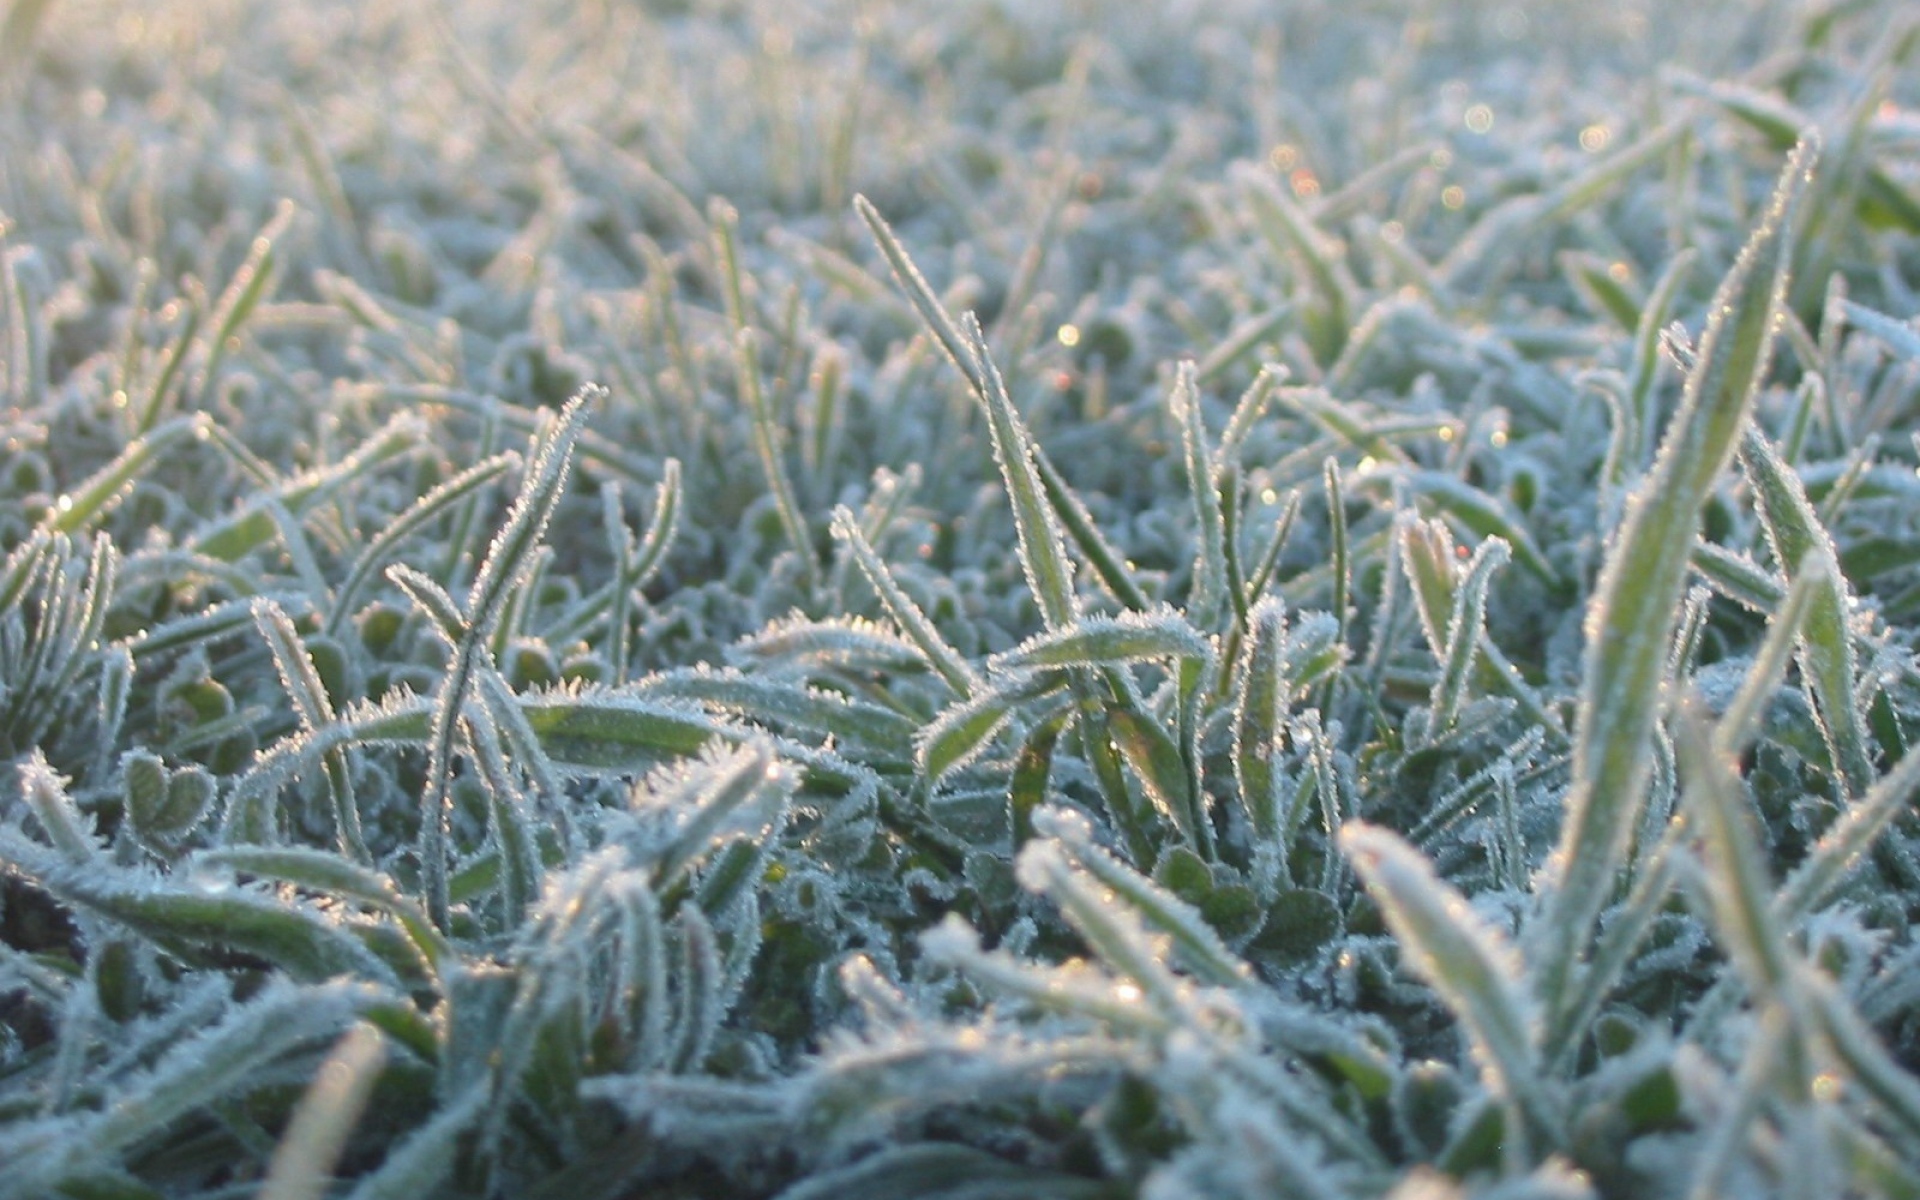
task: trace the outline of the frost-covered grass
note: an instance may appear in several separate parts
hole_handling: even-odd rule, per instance
[[[11,0],[0,23],[0,423],[0,1197],[552,1197],[1015,1198],[1920,1196],[1920,665],[1920,18],[1901,0],[1688,4],[911,0],[382,4]]]

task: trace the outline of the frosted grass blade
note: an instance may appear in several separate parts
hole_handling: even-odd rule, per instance
[[[251,241],[247,255],[214,305],[209,322],[212,330],[204,360],[196,373],[197,407],[204,407],[209,398],[225,354],[241,329],[267,294],[275,278],[275,245],[285,234],[298,210],[290,200],[282,200],[273,215]]]
[[[1080,551],[1100,584],[1122,607],[1142,612],[1152,606],[1151,602],[1134,578],[1132,569],[1095,524],[1084,503],[1063,478],[1042,447],[1034,443],[1033,460],[1048,499],[1066,534]]]
[[[1229,949],[1195,908],[1129,867],[1094,842],[1090,823],[1065,809],[1043,808],[1033,814],[1035,832],[1058,842],[1074,865],[1112,890],[1112,894],[1127,904],[1150,926],[1169,937],[1182,963],[1199,978],[1214,986],[1233,988],[1249,983],[1252,972]]]
[[[1261,599],[1249,613],[1247,635],[1236,672],[1238,684],[1233,713],[1233,761],[1238,796],[1260,844],[1275,846],[1282,830],[1280,777],[1274,766],[1289,707],[1281,675],[1286,627],[1285,606],[1277,597]]]
[[[852,512],[844,506],[837,506],[833,513],[832,530],[835,537],[846,544],[856,564],[880,598],[894,624],[900,629],[955,692],[963,698],[971,697],[981,685],[979,677],[961,655],[948,643],[914,602],[899,586],[884,562],[867,540]]]
[[[1551,898],[1539,932],[1541,996],[1551,1010],[1563,1003],[1575,960],[1584,953],[1594,922],[1613,894],[1616,872],[1638,822],[1649,770],[1647,751],[1661,707],[1664,662],[1684,587],[1701,507],[1730,460],[1768,366],[1777,309],[1784,295],[1798,200],[1806,190],[1817,150],[1807,141],[1790,157],[1765,216],[1715,296],[1695,366],[1648,480],[1630,501],[1616,544],[1609,550],[1591,605],[1566,810],[1561,837],[1542,881]]]
[[[1476,550],[1454,594],[1454,602],[1446,633],[1441,672],[1435,683],[1429,700],[1433,715],[1432,736],[1438,737],[1452,730],[1457,719],[1475,666],[1476,652],[1486,636],[1485,628],[1487,591],[1493,575],[1511,556],[1505,541],[1491,537]]]
[[[1046,501],[1031,436],[1015,410],[976,321],[970,313],[962,318],[962,331],[973,358],[974,367],[986,386],[977,394],[986,410],[996,459],[1013,505],[1020,557],[1030,586],[1047,626],[1056,629],[1072,625],[1079,617],[1079,604],[1073,589],[1073,568],[1065,553],[1061,530],[1053,509]]]
[[[309,890],[329,894],[366,905],[394,918],[419,948],[424,959],[436,969],[457,959],[454,947],[435,930],[415,900],[403,893],[389,876],[327,852],[297,847],[232,846],[196,852],[186,865],[189,870],[202,867],[244,875],[281,880]]]
[[[1823,584],[1812,592],[1799,644],[1799,664],[1811,687],[1834,764],[1849,794],[1860,795],[1872,781],[1874,770],[1864,719],[1855,700],[1857,670],[1847,618],[1852,607],[1845,580],[1836,568],[1822,573]],[[1837,561],[1837,549],[1809,501],[1797,475],[1783,463],[1763,434],[1749,427],[1739,450],[1774,557],[1787,571],[1790,581],[1812,557],[1829,564]]]
[[[1084,618],[1068,629],[1037,634],[1014,649],[992,656],[987,665],[992,674],[1087,666],[1116,666],[1144,660],[1169,659],[1211,660],[1213,654],[1212,643],[1180,612],[1163,607],[1156,611]]]
[[[159,455],[181,441],[204,436],[203,429],[209,418],[197,414],[174,418],[133,439],[118,456],[74,489],[58,498],[43,520],[44,529],[52,533],[75,534],[109,511],[129,492],[131,483],[145,472]]]
[[[808,594],[817,593],[820,581],[818,557],[784,460],[782,445],[784,431],[778,426],[761,380],[756,334],[746,308],[738,249],[738,216],[731,206],[717,199],[709,205],[709,219],[714,232],[715,255],[719,265],[728,316],[733,328],[733,358],[736,381],[748,410],[755,450],[767,479],[783,529],[800,560]]]
[[[1772,613],[1784,600],[1787,590],[1785,582],[1746,555],[1709,542],[1698,541],[1691,552],[1690,565],[1716,591],[1755,612]]]
[[[1227,553],[1225,524],[1217,474],[1208,442],[1193,364],[1184,361],[1176,367],[1176,381],[1168,403],[1171,417],[1179,423],[1187,480],[1197,527],[1192,589],[1187,606],[1188,619],[1199,628],[1214,628],[1228,597]]]
[[[863,197],[856,197],[855,206],[922,320],[966,378],[987,418],[995,457],[1012,502],[1021,561],[1044,620],[1051,629],[1069,625],[1079,616],[1072,584],[1072,568],[1065,555],[1057,514],[1045,499],[1045,490],[1036,461],[1037,448],[1014,407],[976,320],[969,315],[956,325],[876,209]]]
[[[1791,957],[1784,930],[1773,914],[1773,891],[1764,851],[1760,847],[1749,802],[1733,761],[1713,743],[1704,721],[1693,711],[1683,711],[1675,729],[1676,748],[1685,782],[1683,796],[1690,826],[1701,836],[1706,852],[1705,890],[1710,900],[1712,924],[1721,942],[1759,1000],[1777,999],[1792,1006],[1788,994]]]
[[[97,862],[83,867],[6,831],[0,831],[0,846],[14,870],[63,900],[106,916],[153,942],[158,948],[192,962],[223,951],[242,951],[265,959],[296,980],[316,982],[344,975],[391,984],[392,972],[337,923],[308,908],[247,891],[208,892],[128,869],[102,870]]]
[[[1475,1048],[1476,1061],[1493,1092],[1514,1102],[1547,1132],[1558,1129],[1557,1106],[1545,1090],[1537,1058],[1538,1029],[1527,997],[1517,953],[1497,931],[1475,915],[1465,899],[1436,875],[1429,861],[1390,830],[1352,820],[1339,831],[1339,846],[1381,909],[1412,970],[1433,986],[1460,1021]]]
[[[1792,923],[1822,907],[1846,877],[1863,865],[1875,840],[1897,819],[1912,811],[1914,791],[1920,787],[1920,755],[1910,751],[1887,775],[1881,778],[1825,831],[1802,862],[1787,879],[1774,905],[1780,921]]]
[[[384,998],[384,994],[365,985],[341,981],[303,988],[276,982],[256,998],[228,1014],[212,1028],[181,1042],[156,1063],[117,1086],[114,1106],[78,1119],[72,1133],[44,1152],[10,1164],[8,1184],[37,1186],[17,1194],[52,1194],[63,1179],[110,1157],[116,1157],[149,1135],[229,1095],[267,1072],[279,1059],[306,1043],[335,1036],[341,1028]]]
[[[1470,532],[1484,538],[1498,538],[1506,542],[1517,562],[1549,586],[1561,584],[1559,572],[1553,567],[1531,534],[1507,505],[1455,476],[1436,471],[1411,470],[1401,476],[1416,494],[1456,520]]]
[[[255,623],[272,654],[281,683],[293,705],[303,731],[308,734],[333,723],[336,715],[323,683],[303,640],[284,611],[267,598],[256,598],[252,607]],[[352,783],[351,765],[342,747],[329,750],[325,758],[325,772],[337,842],[342,852],[361,862],[371,861],[360,827],[360,817]]]
[[[1920,363],[1920,333],[1911,322],[1901,321],[1885,314],[1847,300],[1843,306],[1848,323],[1872,336],[1897,357],[1909,363]]]
[[[382,528],[356,558],[347,576],[335,590],[324,628],[329,635],[337,635],[342,626],[354,613],[354,604],[363,588],[386,565],[404,539],[419,531],[519,463],[518,455],[507,453],[492,456],[459,473],[428,492]]]
[[[1769,621],[1767,632],[1739,689],[1722,714],[1715,733],[1716,744],[1731,753],[1741,754],[1758,735],[1767,707],[1784,678],[1795,647],[1803,642],[1803,631],[1817,594],[1830,585],[1830,576],[1838,571],[1831,558],[1821,553],[1804,558],[1783,599]]]
[[[53,845],[69,863],[83,866],[93,860],[100,848],[91,825],[68,794],[67,781],[49,766],[40,747],[34,747],[18,769],[20,795]]]

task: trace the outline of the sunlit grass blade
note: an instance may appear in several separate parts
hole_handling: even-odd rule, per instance
[[[1065,553],[1062,532],[1052,507],[1046,502],[1031,436],[1015,410],[976,321],[969,314],[962,319],[962,331],[972,354],[975,370],[986,383],[978,396],[986,410],[996,459],[1013,505],[1020,559],[1045,622],[1051,628],[1067,627],[1079,618],[1079,603],[1074,591],[1072,565]]]
[[[1793,922],[1822,907],[1848,876],[1866,864],[1873,843],[1894,821],[1912,811],[1914,791],[1920,787],[1920,754],[1910,752],[1885,776],[1877,780],[1864,796],[1852,802],[1841,816],[1831,824],[1783,885],[1775,905],[1779,920]]]
[[[1033,460],[1046,494],[1065,533],[1086,560],[1096,581],[1123,607],[1142,612],[1151,606],[1151,601],[1141,589],[1130,566],[1097,526],[1082,500],[1061,475],[1041,446],[1034,443]]]
[[[944,711],[921,733],[915,758],[921,771],[928,779],[936,781],[981,754],[1019,706],[1066,686],[1064,674],[1052,673],[1042,681],[1019,675],[1008,676]]]
[[[357,1024],[346,1033],[316,1072],[275,1149],[257,1200],[319,1200],[326,1192],[333,1172],[356,1125],[360,1121],[386,1059],[386,1046],[379,1031],[371,1025]]]
[[[1784,294],[1798,200],[1807,185],[1817,151],[1805,142],[1790,158],[1761,223],[1714,297],[1696,363],[1649,478],[1632,500],[1591,599],[1568,795],[1561,836],[1544,880],[1551,906],[1539,929],[1541,997],[1553,1009],[1561,1003],[1575,961],[1584,954],[1594,922],[1613,894],[1617,867],[1637,826],[1649,769],[1647,751],[1662,704],[1663,668],[1695,540],[1699,511],[1730,460],[1769,362],[1776,311]]]
[[[1791,956],[1784,930],[1773,914],[1773,887],[1747,796],[1731,759],[1714,744],[1704,720],[1694,711],[1684,709],[1676,723],[1676,746],[1684,782],[1683,797],[1690,824],[1704,844],[1707,871],[1702,880],[1710,903],[1712,924],[1721,943],[1758,999],[1792,1003],[1788,995]]]
[[[1495,929],[1475,914],[1464,898],[1437,876],[1431,863],[1391,831],[1354,820],[1339,831],[1339,846],[1379,906],[1411,969],[1434,987],[1461,1023],[1474,1046],[1480,1070],[1494,1093],[1514,1103],[1546,1132],[1556,1131],[1560,1120],[1555,1102],[1546,1090],[1538,1061],[1538,1025],[1531,1010],[1517,952]]]
[[[1233,717],[1233,761],[1238,795],[1258,840],[1272,846],[1281,833],[1280,784],[1274,761],[1279,751],[1289,704],[1281,677],[1286,623],[1284,603],[1270,596],[1261,600],[1249,613],[1247,634],[1236,669],[1238,684]]]
[[[170,420],[133,439],[117,457],[69,492],[56,498],[42,524],[51,533],[75,533],[107,513],[128,494],[131,484],[147,470],[161,454],[181,442],[201,437],[207,418],[196,414]]]
[[[1804,643],[1804,630],[1818,594],[1831,586],[1831,577],[1838,570],[1826,554],[1814,554],[1802,560],[1782,601],[1774,611],[1765,636],[1739,688],[1722,713],[1715,735],[1716,744],[1729,752],[1742,753],[1759,734],[1766,711],[1783,679],[1795,648]]]
[[[1437,471],[1416,470],[1406,472],[1401,476],[1414,493],[1457,521],[1461,526],[1481,538],[1498,538],[1507,543],[1514,559],[1547,585],[1556,586],[1561,583],[1560,573],[1553,567],[1535,539],[1508,505],[1455,476]]]
[[[282,200],[273,215],[251,241],[247,255],[214,305],[209,320],[211,331],[204,360],[196,372],[197,406],[203,406],[208,399],[228,349],[235,344],[238,333],[267,295],[276,277],[276,245],[283,237],[298,211],[291,201]]]

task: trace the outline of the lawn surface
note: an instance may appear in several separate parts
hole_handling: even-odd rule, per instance
[[[880,1200],[1920,1196],[1920,665],[1920,15],[1895,0],[1680,4],[738,0],[376,4],[10,0],[0,34],[0,1197],[761,1197]]]

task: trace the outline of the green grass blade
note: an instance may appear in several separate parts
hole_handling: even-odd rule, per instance
[[[1823,584],[1812,593],[1800,639],[1799,664],[1811,687],[1833,763],[1849,794],[1860,795],[1870,783],[1875,771],[1864,718],[1855,699],[1857,671],[1848,619],[1854,605],[1844,578],[1835,567],[1822,573]],[[1821,523],[1797,475],[1783,463],[1764,435],[1750,426],[1742,440],[1740,454],[1775,561],[1786,569],[1790,582],[1812,558],[1831,565],[1838,560],[1833,540]]]
[[[737,384],[748,409],[754,446],[772,494],[781,524],[801,563],[808,595],[816,593],[820,582],[818,556],[792,484],[783,453],[783,430],[778,426],[761,380],[756,334],[745,305],[743,274],[738,255],[738,216],[731,206],[716,199],[709,205],[709,218],[714,231],[715,254],[720,270],[729,321],[733,327],[733,360]]]
[[[1485,629],[1487,592],[1493,573],[1508,561],[1510,552],[1505,541],[1491,537],[1476,550],[1460,581],[1446,631],[1441,673],[1435,682],[1430,699],[1433,716],[1433,736],[1437,737],[1453,730],[1472,678],[1477,652],[1486,637]]]
[[[1697,360],[1648,481],[1630,501],[1617,541],[1607,556],[1591,605],[1563,831],[1544,880],[1553,899],[1540,931],[1542,996],[1551,1009],[1561,1004],[1575,960],[1585,952],[1594,921],[1612,896],[1617,868],[1638,823],[1648,774],[1648,749],[1661,708],[1664,665],[1704,502],[1730,460],[1768,366],[1776,314],[1784,293],[1798,199],[1807,187],[1816,152],[1807,142],[1790,158],[1764,218],[1714,297]]]

